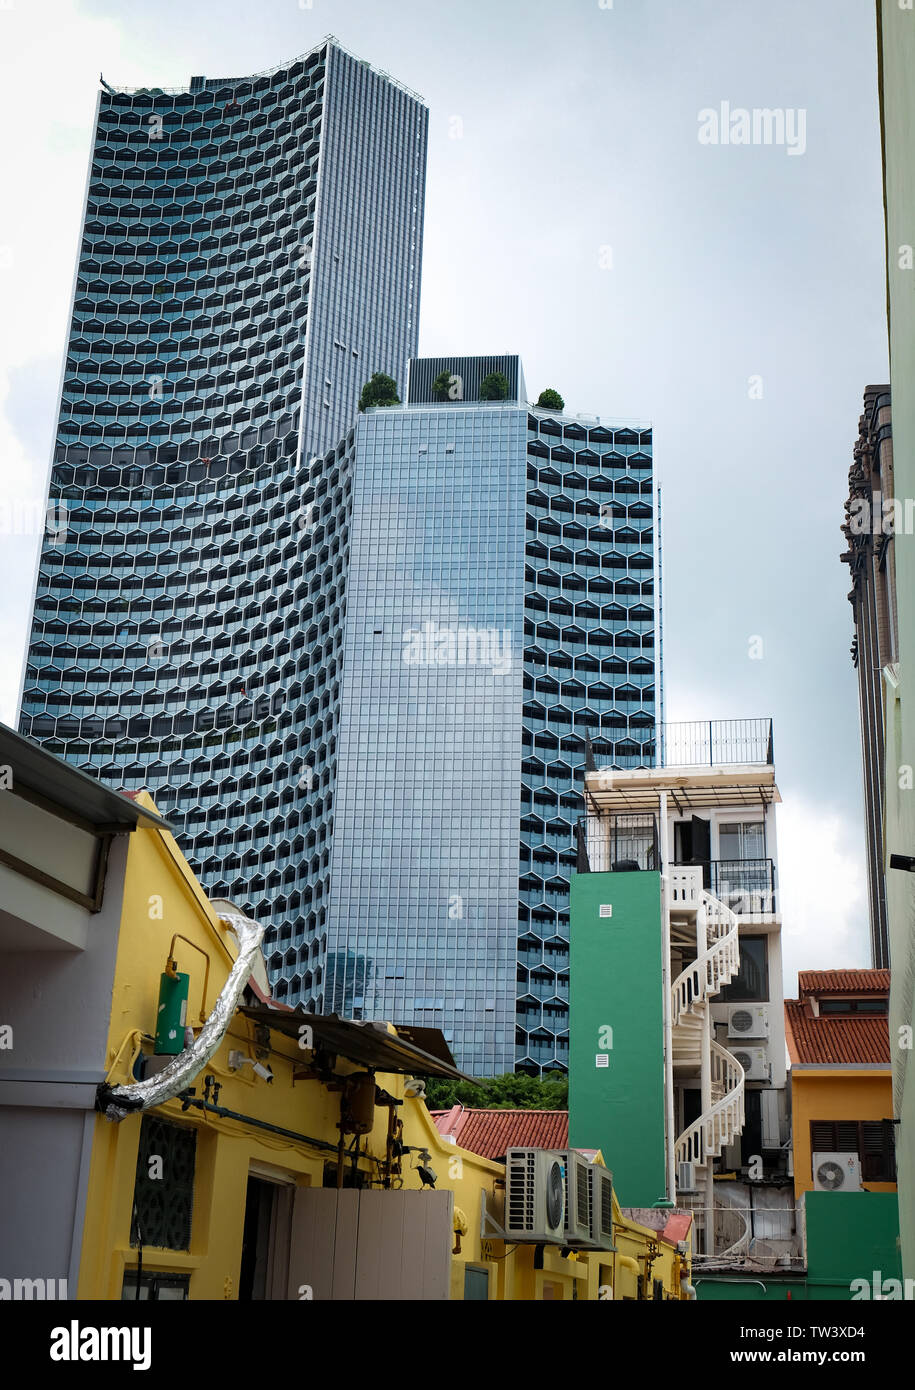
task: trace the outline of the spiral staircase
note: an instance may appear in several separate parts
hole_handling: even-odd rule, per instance
[[[699,1079],[703,1098],[703,1112],[675,1138],[674,1155],[677,1175],[683,1163],[692,1165],[694,1193],[678,1195],[678,1204],[692,1208],[700,1247],[708,1257],[739,1254],[749,1237],[746,1220],[735,1210],[719,1231],[706,1231],[707,1213],[715,1205],[711,1195],[713,1161],[740,1135],[744,1124],[745,1072],[733,1054],[713,1040],[710,1012],[711,1001],[739,971],[738,916],[702,887],[702,868],[688,866],[669,867],[670,953],[693,957],[671,983],[671,1036],[674,1085]]]

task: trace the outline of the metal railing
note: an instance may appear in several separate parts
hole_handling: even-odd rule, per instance
[[[254,73],[232,77],[211,79],[207,78],[207,82],[231,87],[273,76],[277,73],[301,63],[327,45],[331,45],[387,81],[413,99],[425,105],[424,97],[410,88],[400,80],[384,70],[377,68],[367,60],[361,58],[343,45],[333,34],[327,34],[309,49],[293,58]],[[170,87],[130,87],[112,83],[105,84],[117,94],[188,94],[191,90],[190,85]]]
[[[745,764],[774,764],[773,723],[770,718],[670,723],[664,725],[661,745],[663,750],[662,763],[664,767],[687,766],[707,766]]]
[[[710,891],[739,916],[774,914],[777,910],[775,871],[773,860],[766,858],[735,860],[719,860],[710,862]]]
[[[652,814],[634,814],[630,813],[580,817],[576,826],[577,872],[596,872],[637,870],[658,870],[660,866],[659,842],[657,817]]]

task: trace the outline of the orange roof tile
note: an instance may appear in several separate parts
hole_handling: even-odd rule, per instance
[[[459,1146],[488,1159],[501,1160],[508,1149],[514,1147],[531,1147],[553,1149],[568,1148],[568,1112],[563,1110],[494,1109],[466,1109],[457,1104],[448,1111],[432,1111],[432,1118],[443,1137],[452,1137]]]
[[[802,971],[798,973],[798,988],[801,999],[817,994],[830,995],[888,994],[890,987],[890,971],[885,969],[855,969],[845,970]]]
[[[791,1062],[802,1064],[890,1064],[891,1059],[888,1021],[886,1015],[846,1017],[824,1016],[814,1017],[802,1000],[785,1000],[786,1042]],[[883,974],[889,972],[861,972]]]

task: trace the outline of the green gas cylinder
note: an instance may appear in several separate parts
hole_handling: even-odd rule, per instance
[[[163,972],[161,976],[154,1050],[156,1055],[181,1053],[184,1049],[185,1029],[190,975],[177,972]]]

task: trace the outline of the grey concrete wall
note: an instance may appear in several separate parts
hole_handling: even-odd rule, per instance
[[[96,1087],[107,1071],[106,1051],[129,836],[123,835],[112,842],[102,910],[91,917],[85,950],[0,952],[0,1024],[12,1025],[13,1047],[0,1052],[0,1278],[68,1278],[69,1296],[75,1298]]]

